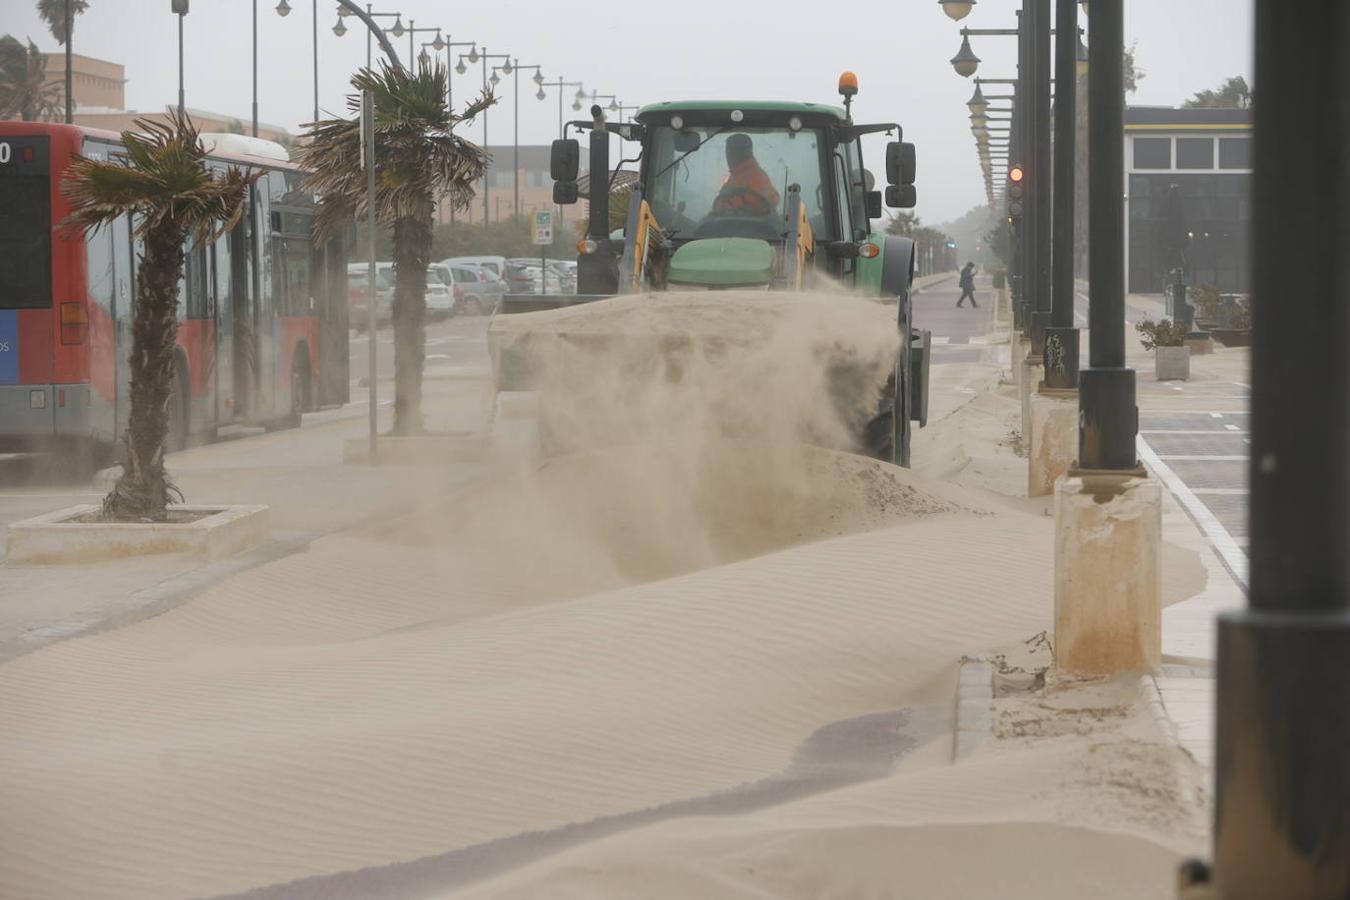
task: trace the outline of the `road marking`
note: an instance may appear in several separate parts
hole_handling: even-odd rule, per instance
[[[1212,418],[1219,419],[1224,418],[1224,413],[1214,412],[1210,412],[1209,414]]]
[[[1211,429],[1205,429],[1201,430],[1193,429],[1159,429],[1141,430],[1139,434],[1160,435],[1196,435],[1227,436],[1235,433],[1240,434],[1248,434],[1249,432],[1236,430],[1236,426],[1229,426],[1234,431],[1222,431]]]
[[[1225,424],[1224,428],[1229,431],[1236,432],[1241,430],[1239,426],[1232,424]]]
[[[1245,461],[1250,458],[1245,455],[1197,455],[1172,454],[1168,455],[1159,455],[1159,459],[1174,461]]]
[[[1192,492],[1197,495],[1245,496],[1248,492],[1245,488],[1240,489],[1224,488],[1193,488]]]
[[[1185,484],[1165,462],[1161,460],[1141,435],[1136,442],[1141,459],[1167,487],[1169,491],[1190,515],[1209,540],[1215,552],[1245,592],[1247,588],[1248,558],[1233,537],[1191,488]]]

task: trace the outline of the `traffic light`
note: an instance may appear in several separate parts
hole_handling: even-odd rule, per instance
[[[1020,221],[1024,212],[1025,170],[1019,163],[1010,167],[1008,172],[1007,203],[1007,210],[1009,221],[1015,223]]]

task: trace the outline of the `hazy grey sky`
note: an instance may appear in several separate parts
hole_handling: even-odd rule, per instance
[[[477,4],[424,0],[379,0],[376,10],[404,12],[404,23],[447,28],[456,40],[477,40],[494,52],[513,52],[523,64],[541,64],[548,79],[562,75],[632,104],[683,98],[799,99],[835,103],[838,72],[852,68],[861,80],[854,116],[860,121],[899,121],[919,150],[918,214],[929,223],[948,221],[983,201],[983,190],[965,105],[973,84],[955,75],[947,61],[959,49],[959,26],[943,14],[936,0],[890,0],[875,4],[690,0],[675,4],[580,3],[563,0],[498,0]],[[1251,78],[1252,18],[1248,0],[1129,0],[1126,10],[1127,42],[1137,42],[1137,64],[1147,73],[1132,104],[1172,105],[1239,72]],[[168,0],[90,0],[90,9],[76,21],[75,51],[126,65],[128,107],[154,111],[177,101],[176,23]],[[249,120],[251,99],[251,0],[192,0],[185,31],[187,104]],[[258,0],[259,119],[296,129],[312,108],[312,0],[290,0],[294,11],[284,20],[275,13],[276,0]],[[323,0],[318,5],[321,109],[343,111],[348,75],[366,59],[363,27],[352,18],[344,38],[333,35],[336,4]],[[521,80],[520,142],[543,143],[557,135],[557,93],[540,103],[526,74]],[[36,16],[34,0],[0,0],[0,31],[31,38],[44,50],[57,47]],[[1005,77],[1014,72],[1015,40],[997,37],[972,39],[984,76]],[[963,24],[973,27],[1013,27],[1015,0],[981,0]],[[489,124],[490,144],[510,143],[513,125],[511,78],[504,78]],[[477,88],[482,76],[473,70],[455,79],[455,90]],[[879,147],[869,147],[868,168],[880,169]],[[407,36],[395,43],[402,55],[407,53]],[[474,125],[468,135],[481,140],[481,126]]]

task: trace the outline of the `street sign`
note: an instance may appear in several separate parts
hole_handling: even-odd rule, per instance
[[[552,211],[545,210],[534,212],[534,225],[533,244],[541,246],[550,245],[554,242],[552,216]]]

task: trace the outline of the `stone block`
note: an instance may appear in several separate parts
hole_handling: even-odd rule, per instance
[[[1052,495],[1057,480],[1067,473],[1077,455],[1078,431],[1078,399],[1076,391],[1043,388],[1031,397],[1030,415],[1031,421],[1028,462],[1028,497],[1039,497]]]
[[[1055,642],[1057,667],[1070,673],[1095,674],[1156,670],[1161,662],[1161,488],[1155,480],[1130,473],[1092,473],[1073,471],[1058,481],[1055,490]]]

